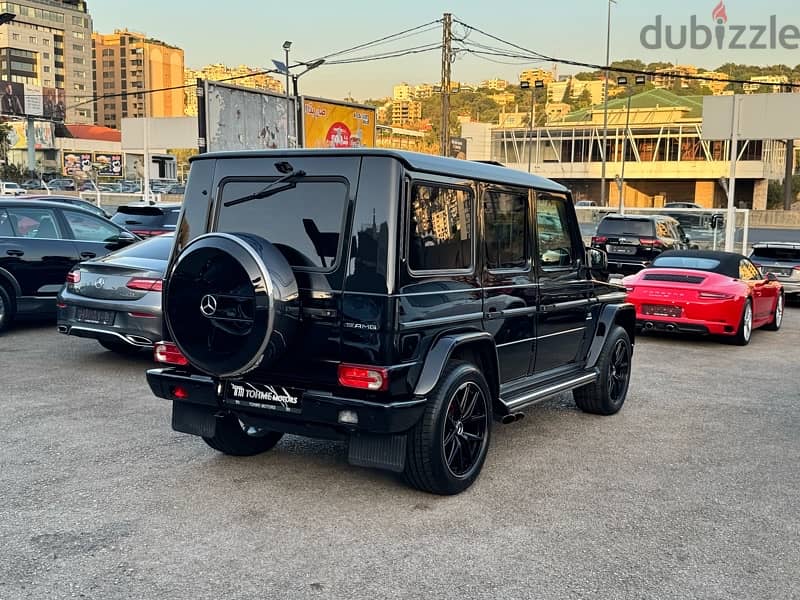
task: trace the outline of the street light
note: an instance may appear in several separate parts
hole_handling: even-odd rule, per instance
[[[326,61],[323,59],[318,59],[309,63],[299,62],[296,66],[301,65],[306,67],[305,70],[297,74],[291,74],[293,89],[293,94],[295,99],[296,107],[297,139],[297,146],[302,148],[304,145],[304,133],[301,128],[302,118],[302,104],[301,106],[298,85],[298,80],[301,76],[322,65]],[[287,63],[287,73],[290,71]]]
[[[600,206],[606,206],[606,169],[607,157],[608,135],[608,92],[610,52],[611,14],[611,10],[612,4],[616,3],[616,0],[608,0],[607,30],[606,43],[606,56],[604,80],[604,108],[603,131],[603,145],[601,155],[602,164],[601,171],[601,189]]]
[[[290,77],[289,66],[289,51],[293,42],[287,40],[282,44],[285,54],[285,93],[287,102],[286,111],[287,141],[287,148],[289,147],[290,127],[290,113],[289,106],[290,102],[289,99],[290,95],[289,84]]]
[[[535,80],[532,87],[530,80],[520,80],[520,89],[531,89],[531,105],[529,123],[529,128],[528,143],[529,147],[528,152],[528,172],[531,173],[531,162],[533,151],[533,129],[535,117],[535,104],[536,98],[535,93],[537,89],[544,87],[544,82],[541,80]]]
[[[621,171],[619,177],[615,177],[618,188],[619,202],[619,213],[624,215],[624,195],[623,195],[625,171],[626,155],[626,145],[629,127],[631,103],[632,94],[629,94],[627,99],[626,120],[625,128],[623,132],[622,157]],[[646,77],[638,74],[635,78],[635,85],[639,86],[646,84]],[[618,86],[628,86],[628,78],[624,76],[620,76],[617,80]]]

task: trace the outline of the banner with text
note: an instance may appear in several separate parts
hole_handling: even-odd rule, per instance
[[[376,112],[374,107],[343,103],[313,98],[303,98],[303,146],[307,148],[344,148],[375,147],[375,140]]]

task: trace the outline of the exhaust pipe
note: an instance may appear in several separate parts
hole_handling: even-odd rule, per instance
[[[515,414],[504,415],[501,419],[501,423],[505,425],[513,423],[518,421],[524,418],[524,413],[513,413]]]
[[[649,321],[644,324],[644,329],[646,330],[650,330],[654,328],[654,323]]]
[[[128,341],[136,345],[145,346],[152,346],[153,342],[145,337],[134,335],[128,335],[126,337]]]
[[[59,325],[58,324],[57,329],[59,333],[64,333],[64,334],[68,333],[68,326],[64,325]]]
[[[669,332],[673,332],[676,330],[676,326],[673,324],[667,324],[666,326],[666,330]]]

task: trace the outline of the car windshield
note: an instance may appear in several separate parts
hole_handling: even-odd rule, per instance
[[[167,260],[171,248],[174,241],[174,235],[168,234],[153,237],[131,245],[114,253],[114,256],[121,257]]]
[[[597,233],[605,235],[623,235],[652,236],[654,233],[653,221],[641,219],[626,219],[614,218],[612,219],[605,219],[599,224]]]
[[[277,246],[292,266],[327,270],[334,265],[339,254],[341,232],[343,227],[348,191],[347,179],[338,177],[305,177],[299,181],[289,184],[281,184],[269,190],[267,197],[255,198],[276,180],[230,180],[223,185],[221,192],[222,199],[218,223],[218,231],[251,233],[266,239]],[[248,202],[241,200],[252,196]]]
[[[175,226],[179,217],[180,207],[168,208],[162,208],[154,206],[144,206],[142,207],[119,207],[117,211],[112,217],[112,221],[121,226],[136,225],[148,227],[154,227]]]
[[[774,260],[796,262],[800,262],[800,248],[776,247],[755,247],[752,252],[751,259],[758,261],[759,259],[764,260]]]
[[[708,271],[716,271],[720,265],[720,261],[708,258],[679,256],[662,256],[657,257],[652,263],[650,267],[667,268],[677,268]]]

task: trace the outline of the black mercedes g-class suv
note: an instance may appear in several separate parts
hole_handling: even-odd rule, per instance
[[[273,448],[284,433],[349,441],[350,463],[402,472],[412,486],[438,494],[455,494],[467,488],[477,478],[488,452],[493,421],[510,423],[520,418],[522,409],[550,396],[572,390],[577,405],[587,413],[615,414],[625,401],[630,375],[635,316],[622,288],[600,281],[607,266],[604,251],[584,248],[569,190],[551,181],[499,166],[404,152],[374,149],[334,150],[329,149],[215,153],[194,157],[164,288],[165,341],[156,347],[156,359],[173,366],[148,371],[148,383],[156,395],[172,401],[173,429],[200,436],[213,448],[230,455],[253,455]]]

